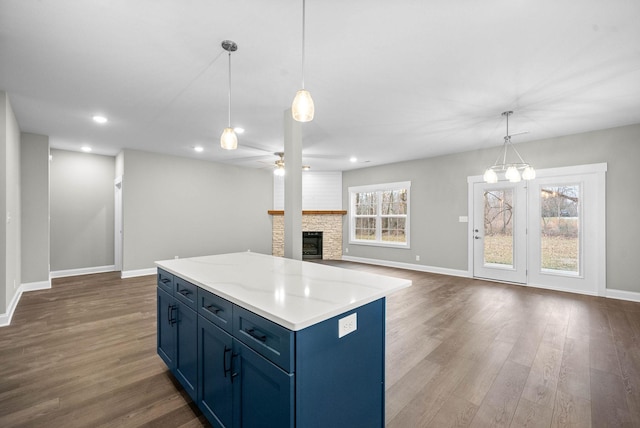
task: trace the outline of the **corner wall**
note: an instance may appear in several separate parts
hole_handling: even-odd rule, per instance
[[[0,325],[8,324],[11,315],[19,297],[19,288],[21,284],[21,218],[20,195],[20,129],[6,92],[0,91],[0,186],[1,190],[0,203],[0,213],[2,213],[2,220],[0,224],[0,281]]]
[[[27,133],[22,133],[21,138],[21,199],[22,221],[21,239],[22,245],[22,283],[28,288],[50,286],[49,276],[50,250],[50,233],[49,224],[50,208],[49,185],[49,138],[46,136]]]

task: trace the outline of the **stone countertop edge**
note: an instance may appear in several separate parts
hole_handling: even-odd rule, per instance
[[[412,285],[410,280],[303,261],[250,252],[244,252],[157,261],[156,266],[168,272],[292,331],[298,331],[382,298],[394,292]],[[301,270],[308,270],[307,275]],[[314,290],[312,298],[310,289]]]

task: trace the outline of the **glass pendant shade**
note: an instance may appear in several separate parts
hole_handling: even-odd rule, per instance
[[[293,119],[299,122],[308,122],[313,120],[314,116],[314,103],[309,92],[306,90],[302,89],[297,92],[292,104],[292,113]]]
[[[496,173],[492,168],[488,168],[485,172],[483,176],[483,180],[488,183],[497,183],[498,179],[498,177]]]
[[[228,150],[233,150],[237,148],[238,141],[237,136],[235,132],[232,127],[226,127],[223,132],[220,139],[222,148]]]
[[[530,180],[535,179],[536,175],[536,173],[533,167],[527,166],[524,170],[522,174],[522,178],[525,180]]]
[[[286,169],[279,167],[275,169],[274,170],[274,175],[279,176],[284,176],[285,174],[285,170]]]
[[[508,167],[505,174],[505,178],[509,180],[511,182],[518,182],[522,179],[521,178],[520,174],[515,166],[511,166],[509,167]]]

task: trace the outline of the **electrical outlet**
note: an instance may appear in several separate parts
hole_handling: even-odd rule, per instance
[[[420,256],[418,255],[416,255],[415,259],[416,257],[416,261],[420,261]]]
[[[176,256],[173,257],[176,259],[178,259],[180,257],[176,255]]]
[[[350,315],[339,320],[339,331],[338,337],[341,338],[348,334],[353,332],[357,330],[357,312]]]
[[[349,250],[347,246],[345,249],[345,253],[349,253]]]

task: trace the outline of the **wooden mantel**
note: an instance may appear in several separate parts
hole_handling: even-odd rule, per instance
[[[346,215],[348,211],[344,210],[303,210],[301,215]],[[268,215],[284,215],[284,210],[268,210]]]

